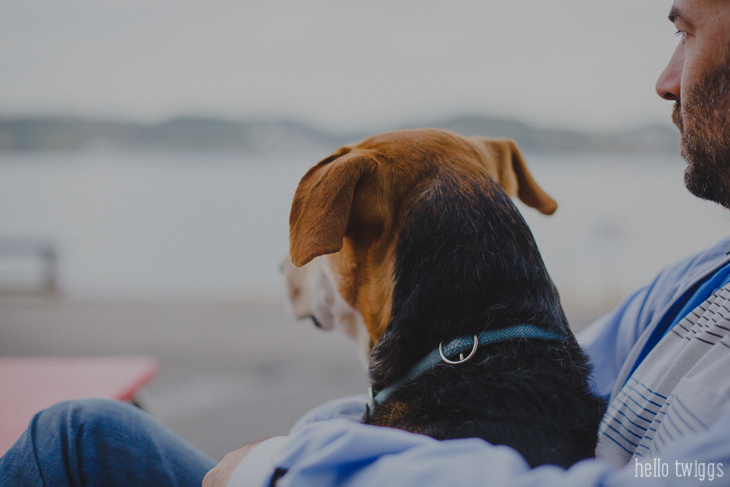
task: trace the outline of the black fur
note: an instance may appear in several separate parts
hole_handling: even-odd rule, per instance
[[[370,370],[375,393],[398,379],[443,341],[518,324],[531,324],[564,335],[562,342],[531,339],[515,340],[481,347],[471,361],[455,366],[442,364],[390,394],[387,401],[372,412],[365,422],[428,435],[438,439],[480,437],[491,443],[509,445],[520,451],[532,467],[548,463],[567,467],[580,460],[594,455],[599,423],[605,410],[605,403],[590,392],[588,384],[589,365],[568,326],[556,289],[549,277],[530,230],[512,201],[494,181],[486,177],[445,172],[419,195],[403,217],[396,249],[395,281],[391,322],[372,352]]]

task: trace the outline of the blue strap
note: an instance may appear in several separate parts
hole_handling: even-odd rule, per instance
[[[669,309],[652,332],[650,336],[633,365],[631,371],[624,382],[624,386],[643,361],[663,337],[671,331],[677,323],[683,319],[698,306],[708,299],[714,292],[723,287],[730,281],[730,263],[726,263],[712,274],[701,280],[685,291],[682,295]]]
[[[511,340],[532,338],[537,339],[562,341],[566,336],[531,325],[520,324],[497,330],[491,330],[485,331],[478,335],[478,346],[481,347],[490,344]],[[435,349],[413,367],[405,376],[379,392],[373,399],[374,405],[380,405],[385,401],[391,392],[428,371],[442,362],[439,349]],[[474,345],[474,336],[462,336],[453,340],[442,348],[444,355],[449,358],[472,350]]]
[[[717,291],[722,288],[730,282],[730,264],[726,264],[716,272],[705,282],[704,282],[690,298],[665,331],[665,335],[674,328],[677,323],[685,318],[692,311],[705,301]]]

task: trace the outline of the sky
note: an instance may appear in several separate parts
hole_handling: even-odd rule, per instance
[[[157,122],[178,115],[218,116],[235,119],[255,117],[286,118],[312,123],[327,130],[382,130],[399,124],[465,114],[504,116],[543,126],[593,131],[624,130],[647,124],[668,124],[672,105],[655,95],[654,84],[678,42],[667,16],[672,0],[374,0],[355,2],[344,0],[2,0],[0,8],[0,117],[35,115],[69,115]]]

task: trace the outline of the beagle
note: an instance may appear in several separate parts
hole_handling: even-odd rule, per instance
[[[290,216],[290,250],[284,269],[291,309],[298,318],[310,317],[322,329],[339,328],[356,340],[369,366],[373,400],[364,422],[403,429],[441,439],[479,437],[491,443],[509,445],[521,452],[531,466],[548,463],[567,467],[594,454],[598,427],[606,404],[589,390],[589,364],[570,330],[556,290],[549,277],[530,230],[510,198],[514,196],[544,214],[552,214],[558,206],[534,181],[516,144],[512,140],[466,137],[436,128],[388,132],[343,147],[311,168],[302,178],[294,196]]]

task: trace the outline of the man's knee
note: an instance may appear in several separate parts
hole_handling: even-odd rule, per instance
[[[132,405],[119,401],[108,399],[81,399],[61,402],[37,413],[33,420],[33,427],[51,428],[77,429],[84,425],[96,425],[131,424],[146,414]]]
[[[60,448],[66,451],[82,450],[89,454],[95,451],[102,451],[128,447],[142,439],[149,437],[151,431],[155,430],[156,421],[137,407],[120,401],[104,399],[83,399],[58,403],[36,414],[30,424],[29,431],[35,445],[52,450]]]
[[[28,428],[0,460],[0,477],[10,485],[48,485],[45,479],[54,479],[54,485],[80,485],[82,478],[89,477],[94,472],[82,471],[81,467],[97,469],[99,461],[87,461],[92,457],[107,450],[119,449],[119,440],[113,445],[108,433],[127,438],[134,435],[134,431],[143,427],[145,414],[133,406],[118,401],[99,399],[85,399],[58,403],[37,413],[32,420]]]
[[[215,461],[198,451],[139,408],[119,401],[95,399],[62,402],[40,412],[34,418],[26,431],[5,457],[0,458],[0,474],[18,481],[10,485],[44,485],[43,479],[66,479],[53,485],[103,485],[112,477],[121,485],[200,485],[206,472],[215,466]]]

